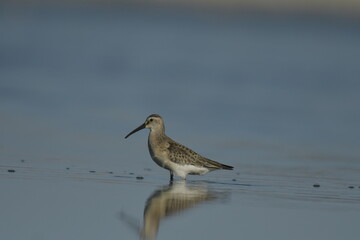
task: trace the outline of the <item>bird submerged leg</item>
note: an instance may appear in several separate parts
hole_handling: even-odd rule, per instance
[[[170,171],[170,182],[173,182],[173,173],[174,172]]]

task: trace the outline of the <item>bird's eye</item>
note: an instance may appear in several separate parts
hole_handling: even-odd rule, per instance
[[[154,120],[152,119],[148,120],[151,122]]]

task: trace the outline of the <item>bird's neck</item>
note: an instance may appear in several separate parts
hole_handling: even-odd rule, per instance
[[[159,128],[155,129],[150,129],[149,137],[148,138],[149,142],[153,143],[157,144],[155,143],[159,143],[163,141],[164,141],[165,137],[165,132],[164,128]]]

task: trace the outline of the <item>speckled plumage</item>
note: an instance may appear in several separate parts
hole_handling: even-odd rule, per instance
[[[225,165],[219,163],[206,158],[197,153],[190,149],[176,142],[169,138],[169,145],[168,149],[169,153],[169,157],[171,161],[180,164],[188,164],[196,166],[203,167],[218,169],[224,169]]]
[[[186,147],[176,142],[167,136],[165,134],[165,129],[164,122],[161,116],[156,114],[153,114],[146,118],[146,122],[128,134],[125,138],[144,128],[149,128],[150,130],[148,141],[149,152],[152,158],[158,165],[170,171],[170,178],[173,179],[173,173],[181,178],[186,179],[187,174],[201,175],[211,171],[220,169],[233,170],[232,166],[225,165],[206,158]]]

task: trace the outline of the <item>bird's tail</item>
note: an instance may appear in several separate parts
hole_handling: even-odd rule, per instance
[[[233,167],[228,165],[223,164],[209,159],[207,159],[207,162],[208,166],[205,166],[211,168],[218,169],[233,170]]]
[[[227,170],[233,170],[233,166],[225,165],[226,164],[221,164],[221,168]]]

